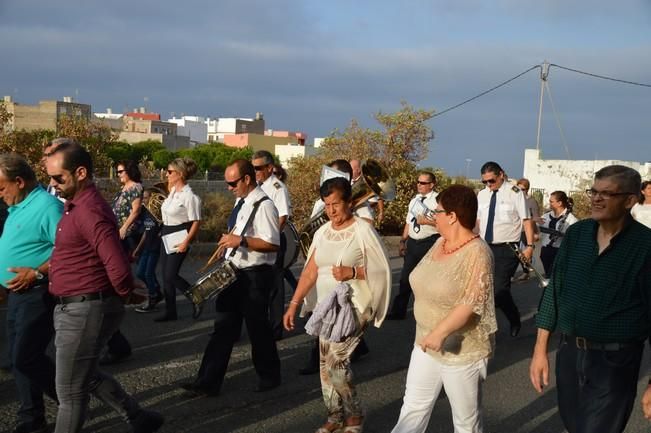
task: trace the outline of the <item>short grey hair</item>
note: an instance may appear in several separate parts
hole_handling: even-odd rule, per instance
[[[0,156],[0,171],[8,180],[15,180],[18,176],[26,182],[36,181],[36,175],[26,159],[17,153],[2,153]]]
[[[265,165],[272,164],[274,163],[274,159],[272,154],[268,151],[264,150],[259,150],[254,153],[252,158],[253,160],[258,159],[263,159]]]
[[[641,182],[641,176],[639,172],[632,168],[620,165],[611,165],[602,168],[595,173],[595,180],[598,180],[608,178],[612,179],[618,186],[621,192],[629,192],[636,195],[639,194],[639,190]]]

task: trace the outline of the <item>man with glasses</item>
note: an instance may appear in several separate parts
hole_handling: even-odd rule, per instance
[[[10,208],[5,230],[0,238],[0,291],[8,290],[7,330],[9,354],[19,402],[17,426],[14,432],[23,433],[47,431],[43,393],[56,401],[54,362],[45,353],[54,333],[52,317],[54,303],[48,292],[48,275],[50,256],[54,246],[57,226],[63,211],[63,204],[45,191],[37,181],[35,173],[24,158],[16,154],[0,154],[0,198]]]
[[[84,148],[73,142],[66,142],[57,147],[47,164],[48,174],[55,184],[58,194],[65,199],[64,213],[58,225],[55,245],[50,262],[50,278],[49,291],[56,301],[53,317],[55,332],[56,376],[56,390],[59,401],[55,433],[73,433],[80,432],[85,421],[91,393],[120,414],[136,433],[156,432],[163,423],[163,417],[158,413],[142,409],[114,378],[98,368],[100,353],[110,337],[118,328],[124,316],[124,305],[122,297],[128,295],[134,286],[130,265],[119,239],[117,223],[111,208],[93,183],[93,164],[90,155]]]
[[[566,429],[571,433],[601,432],[606,433],[624,431],[635,401],[644,342],[650,337],[651,329],[651,230],[633,219],[630,213],[639,196],[640,174],[632,168],[615,165],[605,167],[596,172],[593,187],[586,191],[591,200],[591,218],[574,223],[567,231],[555,261],[549,285],[545,288],[536,319],[538,333],[530,368],[530,379],[535,389],[540,393],[549,382],[549,366],[547,351],[550,334],[556,330],[561,333],[560,343],[556,356],[556,382],[559,413]],[[651,384],[645,390],[642,400],[642,407],[645,418],[651,419]]]
[[[439,237],[434,220],[426,216],[437,207],[436,198],[438,194],[434,190],[436,179],[433,173],[426,171],[421,171],[417,178],[417,194],[409,203],[406,221],[400,242],[399,253],[404,259],[399,286],[399,293],[395,296],[390,313],[386,316],[386,320],[404,320],[412,291],[409,281],[409,276],[415,267],[430,249]]]
[[[498,163],[490,161],[485,163],[481,168],[482,183],[487,187],[478,193],[478,219],[477,223],[482,237],[489,245],[494,255],[494,277],[495,305],[503,311],[510,324],[510,336],[515,337],[519,334],[521,327],[520,314],[511,294],[511,280],[520,262],[513,248],[519,246],[522,231],[525,235],[525,247],[522,254],[527,261],[531,260],[534,250],[534,223],[527,208],[525,196],[521,189],[508,183],[504,172]]]
[[[239,337],[243,320],[246,325],[252,348],[252,362],[260,380],[254,391],[259,392],[268,391],[280,385],[280,361],[268,317],[269,290],[273,283],[273,266],[279,246],[278,211],[271,201],[257,184],[254,166],[247,160],[236,160],[225,169],[225,181],[237,200],[228,222],[232,232],[221,237],[218,243],[225,251],[224,255],[238,270],[237,280],[216,299],[216,314],[213,331],[206,347],[198,373],[194,381],[180,386],[195,396],[217,396],[223,383],[234,344]]]
[[[279,219],[280,243],[280,249],[277,254],[276,261],[274,268],[274,286],[270,294],[269,313],[269,317],[271,324],[275,340],[282,340],[283,328],[282,318],[284,313],[285,302],[284,279],[284,255],[286,248],[286,239],[283,233],[283,230],[291,214],[291,204],[288,189],[273,173],[274,167],[274,159],[270,152],[262,150],[253,153],[252,162],[255,172],[255,176],[257,183],[265,194],[270,198],[278,211]]]

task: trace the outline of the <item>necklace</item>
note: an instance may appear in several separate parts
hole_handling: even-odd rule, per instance
[[[463,247],[470,242],[479,237],[479,235],[478,234],[473,236],[455,248],[451,250],[446,250],[445,247],[448,239],[444,239],[443,243],[442,248],[443,253],[447,255],[451,254],[457,251]]]

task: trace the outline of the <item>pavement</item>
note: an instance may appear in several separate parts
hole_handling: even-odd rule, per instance
[[[190,304],[180,295],[178,302],[180,320],[175,322],[153,323],[156,313],[145,314],[137,313],[130,307],[121,329],[131,342],[134,349],[131,359],[107,368],[144,407],[162,412],[167,420],[159,432],[235,432],[240,433],[313,432],[325,421],[326,415],[322,401],[318,375],[300,376],[297,372],[307,358],[311,339],[300,330],[288,334],[278,345],[282,368],[282,386],[265,393],[253,393],[257,379],[250,360],[251,351],[245,334],[235,346],[223,388],[217,397],[191,397],[178,386],[192,379],[197,370],[212,327],[215,307],[207,306],[199,320],[192,320]],[[513,294],[523,317],[523,326],[519,337],[513,338],[508,335],[508,324],[502,314],[498,312],[497,350],[489,365],[489,374],[483,388],[484,423],[486,432],[543,433],[560,433],[564,431],[557,411],[554,381],[541,396],[533,390],[528,377],[529,360],[535,339],[533,318],[541,291],[534,279],[513,285]],[[367,331],[366,338],[371,352],[353,365],[358,391],[366,411],[365,432],[390,432],[397,419],[401,405],[410,353],[413,347],[414,323],[412,314],[405,321],[386,321],[380,329],[372,328]],[[84,432],[129,432],[129,428],[117,415],[93,398]],[[12,432],[17,408],[14,383],[10,374],[0,370],[0,432]],[[641,414],[640,397],[649,376],[649,354],[646,352],[636,404],[626,432],[649,432],[651,427]],[[453,433],[449,403],[443,394],[434,407],[427,432]],[[206,259],[196,256],[188,258],[182,272],[188,280],[198,279],[196,271]],[[402,261],[391,246],[395,294]],[[47,407],[48,420],[53,423],[57,407],[48,400]],[[7,304],[0,306],[0,323],[4,323]],[[300,263],[292,268],[296,276],[300,274]],[[0,347],[3,351],[6,340],[4,336],[0,339]],[[549,360],[554,358],[552,349]]]

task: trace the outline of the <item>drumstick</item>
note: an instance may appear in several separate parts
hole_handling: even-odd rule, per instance
[[[198,272],[204,272],[210,265],[214,263],[223,251],[224,249],[223,245],[220,245],[208,260],[206,264],[201,268],[200,268]],[[228,234],[232,234],[234,232],[235,228],[234,226]]]

